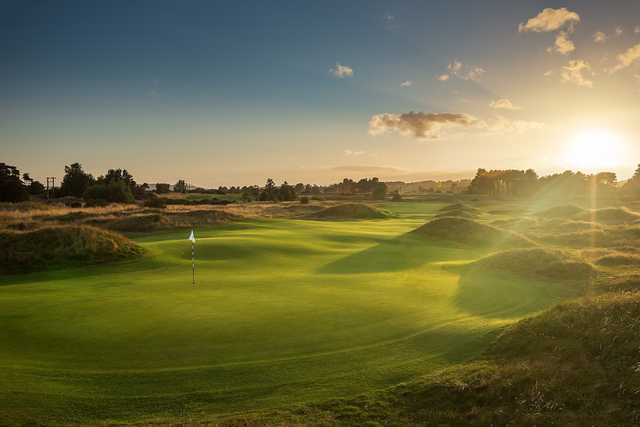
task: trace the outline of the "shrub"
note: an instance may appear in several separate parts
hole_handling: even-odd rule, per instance
[[[301,196],[299,200],[301,204],[309,204],[309,197],[305,196]]]
[[[107,183],[99,183],[91,186],[84,192],[84,199],[88,201],[99,200],[114,203],[133,203],[134,199],[129,186],[123,181],[114,181]]]
[[[149,194],[146,199],[145,198],[144,205],[145,207],[156,208],[165,208],[166,206],[166,202],[164,198],[157,197],[155,194]]]

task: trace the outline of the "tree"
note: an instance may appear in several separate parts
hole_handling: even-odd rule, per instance
[[[372,190],[371,195],[374,200],[383,200],[385,197],[387,190],[387,186],[383,182],[379,182],[378,183],[377,178],[373,178],[376,179],[375,186]]]
[[[622,188],[622,192],[626,195],[633,197],[637,197],[640,196],[640,163],[636,169],[633,176],[626,182]]]
[[[268,178],[263,189],[260,194],[259,199],[261,201],[277,201],[277,196],[276,191],[277,187],[273,179]]]
[[[29,194],[24,183],[20,178],[20,171],[15,166],[11,166],[4,163],[0,163],[0,201],[7,202],[19,202],[29,200]]]
[[[38,181],[33,179],[28,187],[28,189],[29,193],[33,195],[39,195],[44,193],[45,189],[44,185]]]
[[[290,185],[285,181],[278,190],[278,200],[283,201],[289,201],[296,200],[297,197],[296,194],[294,187]]]
[[[158,194],[162,194],[169,193],[170,191],[170,184],[164,183],[157,183],[155,187],[155,192]]]
[[[182,193],[186,193],[187,191],[187,185],[185,181],[181,179],[174,185],[174,191],[177,192]]]
[[[93,176],[84,172],[80,163],[73,163],[70,165],[65,167],[65,175],[62,182],[61,189],[61,195],[67,196],[82,197],[89,186],[95,182]]]
[[[89,187],[84,194],[84,199],[88,201],[101,201],[113,203],[132,203],[134,200],[131,190],[124,180],[113,180],[109,182],[102,180],[101,181]]]

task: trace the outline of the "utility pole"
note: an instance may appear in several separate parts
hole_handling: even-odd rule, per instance
[[[47,199],[48,201],[51,197],[51,194],[53,191],[55,187],[55,177],[46,177],[46,185]]]

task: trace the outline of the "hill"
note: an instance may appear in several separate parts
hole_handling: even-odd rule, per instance
[[[7,273],[12,273],[37,270],[60,265],[70,265],[103,262],[138,256],[142,253],[142,249],[137,245],[125,237],[116,233],[90,226],[65,225],[61,226],[50,226],[28,231],[20,231],[6,230],[0,231],[0,271]]]

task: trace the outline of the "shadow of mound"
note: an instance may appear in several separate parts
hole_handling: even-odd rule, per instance
[[[369,205],[360,203],[347,203],[326,208],[301,217],[301,219],[320,220],[352,220],[375,219],[383,219],[389,217],[389,213]]]
[[[410,232],[398,237],[381,243],[372,247],[345,257],[321,267],[317,272],[321,274],[359,274],[389,272],[396,272],[416,268],[427,263],[437,261],[447,261],[461,259],[467,259],[478,255],[478,249],[474,250],[467,247],[454,246],[442,241],[430,241]]]
[[[557,252],[537,248],[535,249],[520,249],[496,253],[460,268],[460,276],[458,292],[455,299],[456,304],[464,311],[487,318],[518,318],[537,312],[564,299],[577,297],[583,294],[596,273],[590,264],[569,259]]]
[[[205,239],[198,240],[196,251],[196,256],[200,262],[233,260],[272,259],[283,257],[291,257],[308,256],[323,252],[321,250],[302,244],[283,243],[240,238],[210,239]],[[185,245],[182,241],[173,246],[173,250],[179,253],[179,257],[183,260],[191,260],[191,249],[190,245]],[[176,250],[178,245],[180,250]]]

